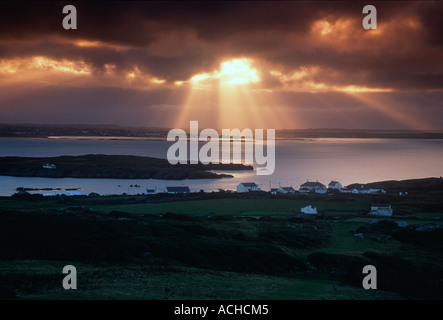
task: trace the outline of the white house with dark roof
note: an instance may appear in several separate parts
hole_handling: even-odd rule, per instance
[[[237,187],[237,192],[239,193],[243,193],[253,191],[261,191],[261,189],[256,184],[252,182],[247,182],[249,183],[240,183]]]
[[[300,186],[299,192],[303,193],[307,193],[312,192],[323,194],[327,192],[327,190],[326,186],[319,182],[313,182],[307,181]]]
[[[190,190],[188,186],[173,186],[171,187],[166,187],[166,193],[173,194],[190,193]]]
[[[370,188],[363,184],[352,184],[350,185],[349,185],[345,188],[349,191],[348,192],[355,194],[366,194],[370,193]]]
[[[285,194],[294,194],[296,192],[294,188],[291,186],[289,187],[279,187],[277,190],[278,193]]]
[[[346,193],[361,194],[368,194],[381,193],[385,194],[386,192],[385,190],[381,189],[376,189],[370,188],[367,186],[363,184],[353,184],[349,185],[344,189],[341,191]]]
[[[300,187],[299,191],[298,189],[299,193],[304,194],[310,193],[311,191],[311,189],[304,187]]]
[[[329,189],[340,190],[343,188],[342,184],[340,182],[336,181],[332,180],[334,181],[331,181],[328,185],[328,187]]]

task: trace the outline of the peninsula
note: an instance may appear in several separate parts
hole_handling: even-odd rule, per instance
[[[216,179],[229,177],[233,175],[210,172],[212,170],[228,170],[232,171],[241,170],[253,170],[253,167],[240,164],[211,164],[205,165],[201,163],[197,164],[185,164],[171,165],[166,159],[162,159],[147,157],[119,155],[87,154],[89,155],[75,156],[43,157],[39,158],[35,157],[0,157],[0,175],[6,176],[29,177],[62,178],[70,177],[73,178],[96,178],[119,179],[156,179],[171,180],[194,179]]]

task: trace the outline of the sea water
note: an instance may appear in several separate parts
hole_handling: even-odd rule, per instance
[[[276,140],[276,170],[271,176],[259,176],[253,171],[223,171],[234,176],[234,178],[185,180],[150,180],[51,178],[35,178],[0,176],[0,196],[9,196],[16,192],[16,187],[35,188],[79,188],[82,194],[93,192],[105,195],[110,194],[142,194],[149,188],[162,192],[166,186],[175,186],[188,185],[193,192],[200,191],[235,190],[237,185],[242,182],[255,182],[265,191],[281,186],[292,186],[296,189],[306,181],[318,181],[326,185],[333,179],[345,185],[353,183],[365,183],[388,180],[398,180],[431,177],[439,177],[443,175],[443,139],[380,139],[319,138],[309,139]],[[63,155],[103,154],[118,155],[130,155],[166,158],[167,151],[172,142],[140,138],[131,139],[114,137],[110,138],[97,137],[93,138],[80,137],[66,138],[0,138],[0,156],[45,157],[53,157]]]

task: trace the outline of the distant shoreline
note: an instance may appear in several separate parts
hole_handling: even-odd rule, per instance
[[[0,124],[0,137],[7,138],[26,138],[73,139],[104,139],[108,140],[117,139],[160,141],[166,140],[167,134],[171,128],[153,128],[130,126],[104,125],[50,125],[28,124]],[[276,129],[276,139],[281,140],[320,138],[369,138],[392,139],[443,139],[443,130],[392,130],[358,129]]]
[[[116,136],[108,137],[110,136],[0,136],[0,138],[7,139],[36,139],[59,140],[95,141],[149,141],[153,142],[162,141],[167,141],[167,137],[138,137]],[[372,139],[395,140],[443,140],[443,134],[436,136],[415,135],[407,136],[341,136],[328,136],[296,137],[275,137],[275,141],[314,141],[318,139],[365,139],[369,140]],[[206,141],[201,141],[199,142],[203,143]],[[191,139],[187,138],[188,142]],[[218,140],[222,142],[222,139]]]

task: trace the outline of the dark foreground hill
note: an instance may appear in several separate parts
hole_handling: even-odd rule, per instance
[[[443,299],[443,210],[440,193],[409,192],[408,197],[386,194],[396,214],[391,217],[378,217],[365,214],[375,195],[360,194],[290,195],[272,195],[265,193],[247,193],[241,194],[219,193],[164,194],[137,196],[64,196],[44,197],[40,195],[18,194],[12,197],[0,197],[0,299],[24,298],[29,299],[257,299]],[[62,267],[69,264],[78,268],[80,289],[73,293],[62,288]],[[377,268],[377,290],[362,289],[363,269],[367,264]],[[306,201],[323,212],[317,216],[301,216],[290,213],[303,206]]]
[[[233,176],[226,174],[218,174],[207,170],[253,170],[253,166],[247,166],[240,164],[214,164],[204,165],[200,163],[193,165],[180,164],[172,165],[165,159],[147,157],[120,155],[94,155],[90,154],[81,156],[69,156],[34,158],[36,157],[0,157],[0,175],[8,176],[29,177],[63,178],[67,177],[76,178],[101,178],[124,179],[160,179],[171,180],[194,179],[214,179]],[[56,168],[44,168],[44,164],[53,164]]]
[[[394,180],[377,182],[366,184],[369,188],[383,189],[391,193],[401,192],[422,191],[443,191],[443,178],[428,178],[418,179],[402,180],[400,181]]]
[[[270,277],[284,283],[265,285],[280,286],[276,290],[284,299],[292,299],[309,290],[325,290],[326,285],[316,289],[320,282],[334,288],[329,298],[343,297],[350,300],[357,298],[347,290],[354,288],[356,293],[365,291],[362,287],[362,270],[365,265],[377,266],[378,288],[366,297],[373,299],[379,292],[409,299],[443,299],[442,248],[443,228],[424,233],[413,227],[399,227],[394,221],[352,222],[348,220],[304,219],[288,216],[281,217],[211,216],[182,215],[173,213],[137,215],[114,211],[109,213],[95,211],[84,208],[72,207],[64,210],[44,210],[23,212],[0,209],[0,299],[12,299],[15,295],[42,298],[52,291],[57,298],[66,296],[61,287],[61,268],[68,263],[78,266],[82,283],[79,297],[87,298],[96,295],[113,299],[121,298],[120,292],[135,294],[133,286],[142,279],[142,286],[152,285],[153,277],[162,272],[163,280],[155,283],[156,298],[168,295],[208,298],[216,288],[200,285],[221,277],[219,285],[229,291],[230,281],[227,272],[238,277]],[[244,298],[256,297],[253,288],[258,289],[252,280],[241,283]],[[198,270],[200,282],[192,278],[187,284],[189,294],[178,288],[191,270]],[[44,267],[49,262],[55,263],[56,268],[49,270]],[[355,237],[355,232],[365,233],[363,238]],[[288,283],[297,283],[294,289],[288,289]],[[115,285],[115,292],[107,284],[111,282]],[[164,286],[163,281],[170,282],[170,286]],[[230,297],[224,292],[221,297]],[[141,269],[143,274],[134,272]]]

